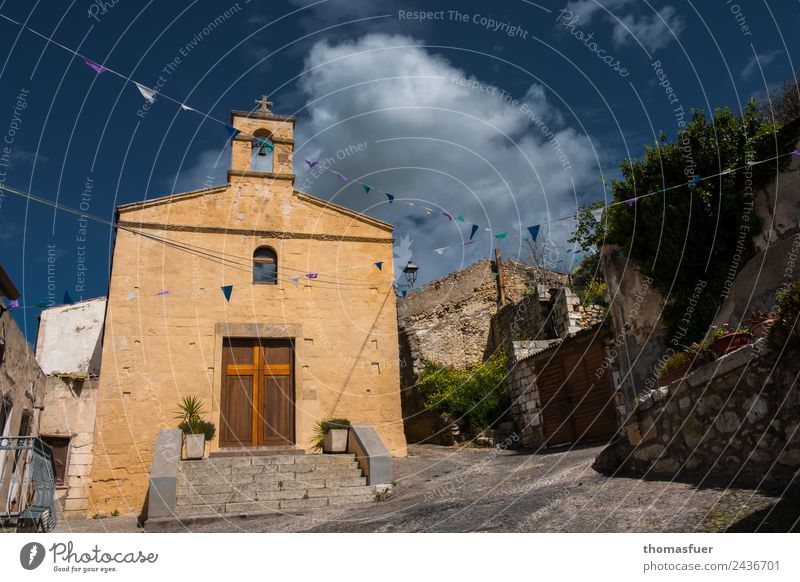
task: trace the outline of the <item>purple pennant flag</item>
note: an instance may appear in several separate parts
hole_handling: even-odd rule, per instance
[[[311,168],[315,167],[318,163],[318,161],[305,159],[304,162]]]
[[[469,238],[470,238],[471,241],[479,228],[479,226],[474,224],[471,227],[471,233]]]
[[[337,172],[332,172],[336,175],[343,181],[347,182],[349,179],[349,178]]]
[[[795,150],[790,154],[794,157],[800,157],[800,150]]]
[[[310,279],[316,279],[318,275],[317,273],[309,273],[305,276]]]
[[[451,220],[452,222],[453,218],[449,213],[443,212],[441,214],[446,217],[447,217],[450,222]]]
[[[105,72],[107,69],[100,65],[86,58],[84,58],[84,60],[85,64],[95,71],[95,72],[99,74]]]
[[[17,299],[13,300],[12,299],[9,303],[9,309],[14,309],[19,308],[19,300]]]
[[[469,240],[464,242],[462,246],[466,246],[467,245],[472,244],[477,241],[473,240]]]
[[[170,294],[170,291],[168,290],[164,290],[157,293],[155,294],[160,296],[162,295],[166,295]]]
[[[636,197],[623,201],[630,207],[632,207],[636,201],[637,201],[638,197]]]

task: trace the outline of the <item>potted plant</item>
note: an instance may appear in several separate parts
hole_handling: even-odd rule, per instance
[[[175,417],[180,420],[178,428],[182,430],[184,438],[184,460],[203,459],[205,451],[205,442],[213,439],[216,433],[216,428],[214,424],[201,418],[204,411],[203,403],[195,396],[186,396],[179,401],[179,410]]]
[[[747,322],[750,327],[750,331],[754,337],[762,338],[767,336],[770,328],[775,320],[774,315],[763,311],[751,311],[751,317]]]
[[[346,452],[350,421],[346,419],[325,419],[319,421],[316,426],[313,441],[313,450],[321,450],[326,454]]]
[[[719,358],[740,348],[750,343],[752,335],[749,330],[739,327],[731,330],[728,324],[716,328],[712,328],[711,341],[709,347],[715,358]]]
[[[677,380],[682,378],[704,363],[704,361],[698,353],[692,353],[692,351],[683,351],[674,354],[663,363],[658,372],[659,382],[659,386],[666,386]]]

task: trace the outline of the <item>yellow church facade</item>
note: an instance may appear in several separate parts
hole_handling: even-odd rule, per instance
[[[117,209],[118,226],[114,246],[97,405],[89,513],[138,514],[143,508],[148,487],[148,474],[159,429],[174,428],[180,398],[197,395],[218,432],[206,446],[210,453],[297,449],[308,452],[316,423],[324,418],[344,418],[373,427],[393,456],[406,456],[399,390],[399,366],[391,225],[295,190],[292,164],[294,117],[276,115],[263,106],[258,112],[232,112],[231,125],[241,132],[232,139],[232,161],[226,185],[122,206]],[[267,139],[275,145],[269,171],[253,170],[253,151],[259,147],[253,136]]]

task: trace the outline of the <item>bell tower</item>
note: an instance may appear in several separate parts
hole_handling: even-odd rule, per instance
[[[255,101],[257,108],[253,111],[231,111],[231,126],[240,131],[232,140],[232,155],[231,164],[228,174],[228,182],[251,177],[294,180],[292,163],[295,117],[275,114],[271,111],[272,104],[266,95]],[[258,156],[271,157],[271,166],[255,168],[254,161]],[[259,138],[273,144],[275,151],[269,152],[269,146],[262,148],[262,143]]]

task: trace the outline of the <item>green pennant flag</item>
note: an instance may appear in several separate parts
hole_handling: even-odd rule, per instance
[[[46,302],[42,300],[43,301],[38,301],[35,306],[39,308],[46,308],[47,306]]]
[[[371,187],[370,186],[366,184],[362,184],[363,188],[366,193],[368,193],[371,191]]]
[[[465,222],[465,219],[463,215],[458,215],[457,218],[458,221]]]
[[[507,234],[507,232],[505,232],[495,235],[495,238],[498,239],[502,239],[506,238]]]

